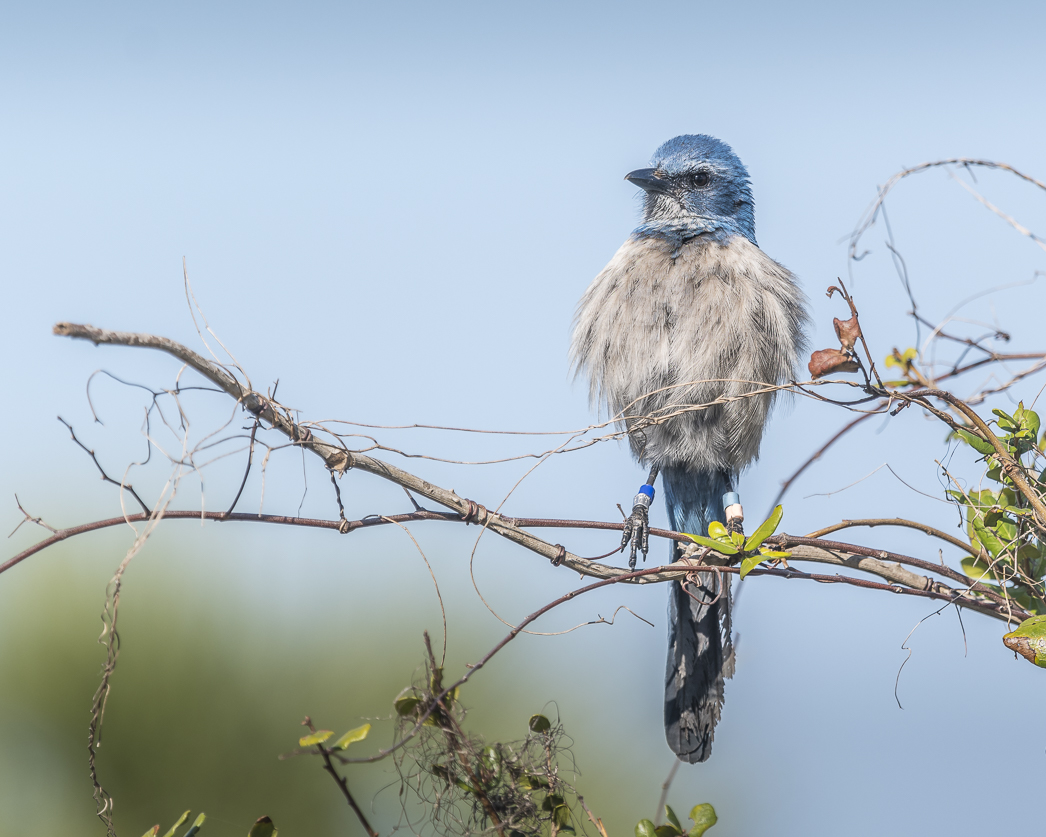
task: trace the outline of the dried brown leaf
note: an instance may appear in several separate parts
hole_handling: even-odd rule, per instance
[[[852,350],[858,340],[862,335],[860,326],[857,317],[853,316],[849,320],[843,321],[837,318],[833,320],[835,331],[842,347],[846,351]]]
[[[816,379],[832,373],[841,372],[857,372],[860,368],[858,363],[849,355],[838,349],[824,349],[813,352],[808,367],[812,377]]]

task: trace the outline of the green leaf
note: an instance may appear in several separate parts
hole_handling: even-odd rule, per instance
[[[1002,591],[1015,601],[1023,608],[1030,611],[1034,606],[1034,600],[1023,586],[1015,586]]]
[[[200,829],[206,818],[206,814],[202,813],[196,818],[193,824],[185,833],[184,837],[193,837]]]
[[[747,575],[750,572],[762,563],[770,558],[762,553],[757,554],[744,558],[740,566],[740,578],[744,579]]]
[[[1038,434],[1041,422],[1037,413],[1031,410],[1025,409],[1022,401],[1019,405],[1015,415],[1019,420],[1023,428],[1029,431],[1034,441]]]
[[[1005,545],[1012,546],[1016,540],[1017,536],[1017,524],[1006,517],[1000,516],[994,527],[996,534]]]
[[[571,824],[571,813],[569,808],[565,804],[561,804],[554,809],[553,814],[553,818],[560,830],[567,830],[573,832]]]
[[[656,829],[653,822],[648,819],[642,819],[637,824],[634,830],[635,837],[656,837]]]
[[[191,812],[187,809],[164,836],[165,837],[174,837],[177,829],[187,820]]]
[[[475,795],[477,792],[477,790],[462,779],[455,779],[454,784],[460,789],[467,793]]]
[[[435,764],[430,767],[430,771],[436,776],[442,779],[449,784],[451,780],[451,776],[446,766],[439,764]]]
[[[729,539],[730,533],[724,525],[718,521],[712,520],[708,526],[708,536],[718,540]]]
[[[657,826],[655,830],[656,837],[681,837],[683,832],[672,824],[668,823],[660,826]]]
[[[157,824],[151,829],[146,832],[142,837],[157,837],[159,830],[160,826]]]
[[[418,696],[412,687],[406,687],[394,701],[394,707],[399,717],[409,717],[413,715],[419,715],[430,707],[423,705],[422,698]],[[437,708],[428,714],[424,721],[422,726],[437,726]]]
[[[669,822],[676,828],[679,833],[683,833],[683,829],[679,819],[674,811],[670,806],[666,804],[665,809],[666,816]]]
[[[995,408],[991,412],[998,417],[998,425],[1004,429],[1015,429],[1019,426],[1019,422],[1014,418],[1001,409]]]
[[[412,694],[410,689],[406,689],[394,701],[394,706],[398,715],[402,717],[406,717],[412,714],[420,702],[419,698]]]
[[[917,357],[917,350],[914,348],[909,348],[901,355],[900,359],[893,354],[887,356],[884,361],[887,368],[895,366],[903,369],[912,361]]]
[[[325,741],[334,734],[332,730],[320,730],[305,736],[299,738],[299,746],[304,747],[314,746]]]
[[[486,772],[492,780],[496,780],[500,777],[502,765],[502,757],[498,748],[488,746],[483,749],[481,756],[481,763]]]
[[[963,573],[975,581],[994,584],[995,580],[988,565],[980,559],[971,557],[963,557],[960,562]]]
[[[766,547],[760,547],[759,552],[762,555],[767,558],[786,559],[791,557],[791,553],[787,551],[773,550]]]
[[[256,821],[249,832],[248,837],[277,837],[278,832],[271,819],[267,816],[263,816]]]
[[[709,548],[725,555],[733,555],[738,553],[739,551],[736,547],[729,543],[725,543],[698,535],[685,533],[698,544]]]
[[[972,522],[978,539],[993,558],[998,557],[1004,548],[1003,543],[985,526],[983,521],[979,518],[975,517]]]
[[[769,537],[775,532],[783,516],[783,506],[778,504],[767,519],[755,531],[745,542],[744,547],[745,551],[750,551],[758,547]]]
[[[353,743],[364,740],[367,736],[371,728],[371,724],[368,723],[350,730],[346,733],[335,743],[331,749],[338,750],[343,750]]]
[[[989,507],[997,505],[997,494],[989,489],[982,489],[984,490],[970,492],[971,497],[979,507]]]
[[[689,837],[701,837],[709,829],[717,823],[717,817],[712,804],[704,803],[694,807],[691,811],[689,817],[695,823],[689,833]]]
[[[1023,622],[1013,631],[1004,635],[1003,641],[1006,646],[1038,666],[1046,668],[1046,615],[1034,616]]]
[[[1020,561],[1024,563],[1028,575],[1035,579],[1040,579],[1046,572],[1046,557],[1044,557],[1044,548],[1046,544],[1040,543],[1024,543],[1017,551],[1017,556]]]
[[[991,443],[987,441],[967,430],[960,428],[956,432],[962,439],[979,453],[986,455],[993,454],[995,450]]]
[[[552,726],[550,720],[542,714],[536,714],[531,716],[528,722],[529,729],[533,732],[538,733],[545,733],[550,731]]]

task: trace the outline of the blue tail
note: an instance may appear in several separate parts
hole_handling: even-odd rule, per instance
[[[706,761],[710,755],[714,731],[723,701],[725,680],[733,674],[730,609],[731,604],[729,575],[710,572],[697,573],[698,583],[672,582],[669,609],[669,638],[664,715],[667,742],[680,760],[692,763]],[[660,472],[671,529],[706,536],[709,521],[724,521],[722,494],[733,490],[734,476],[725,472],[692,471],[680,466],[666,466]],[[672,559],[676,557],[674,541]]]

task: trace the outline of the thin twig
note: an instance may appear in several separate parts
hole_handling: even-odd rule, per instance
[[[837,278],[839,284],[838,289],[850,308],[852,318],[858,323],[858,333],[869,363],[871,372],[878,384],[880,390],[884,389],[884,385],[877,372],[873,358],[864,335],[859,326],[859,314],[856,305],[841,279]],[[829,298],[832,294],[833,288],[830,287],[828,293]]]
[[[132,485],[114,479],[108,476],[104,469],[98,460],[94,450],[89,448],[80,441],[76,435],[72,425],[67,422],[60,416],[56,418],[69,430],[72,440],[83,450],[90,456],[101,475],[102,480],[110,483],[128,491],[140,506],[145,513],[149,513],[150,509],[135,491]]]
[[[661,792],[656,809],[655,821],[655,826],[660,824],[664,814],[668,793],[680,766],[682,762],[677,759],[674,759],[668,775],[661,787]]]
[[[828,534],[848,528],[861,527],[894,526],[915,529],[947,542],[961,549],[975,557],[980,556],[980,551],[967,542],[925,524],[901,518],[885,518],[883,519],[863,519],[845,520],[808,534],[808,538],[822,538]]]
[[[372,828],[362,810],[357,803],[351,793],[345,778],[339,774],[331,759],[331,751],[320,741],[316,746],[316,750],[322,757],[324,764],[324,769],[333,777],[349,805],[364,828],[369,837],[379,837],[378,832]],[[302,724],[310,729],[313,734],[317,731],[307,715]]]
[[[232,514],[241,496],[249,475],[253,460],[253,456],[257,431],[260,425],[259,421],[255,419],[251,430],[247,464],[243,478],[234,499],[226,513],[227,516]]]

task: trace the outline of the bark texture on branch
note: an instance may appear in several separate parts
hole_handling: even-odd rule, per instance
[[[64,322],[54,325],[54,334],[95,343],[157,349],[177,358],[227,393],[258,419],[286,436],[293,444],[316,454],[330,471],[341,474],[351,470],[364,471],[397,484],[458,514],[457,521],[477,524],[559,565],[564,565],[582,575],[605,580],[630,575],[626,583],[657,583],[680,578],[700,566],[736,573],[737,568],[722,565],[722,559],[703,550],[701,561],[688,556],[653,573],[635,573],[582,558],[525,530],[522,525],[621,529],[620,525],[583,521],[519,520],[505,516],[388,463],[317,438],[311,429],[294,421],[278,403],[243,384],[227,368],[170,339],[147,334],[104,330],[88,325]],[[1018,621],[1027,615],[1018,605],[950,568],[891,553],[881,553],[881,561],[877,551],[836,542],[819,542],[815,539],[781,535],[771,539],[790,551],[793,559],[836,565],[878,576],[890,584],[885,585],[844,576],[811,575],[792,570],[756,569],[753,574],[779,575],[790,578],[804,577],[823,582],[839,582],[878,589],[887,589],[956,603],[1006,621]],[[921,575],[904,568],[902,562],[949,577],[963,585],[955,589],[927,575]],[[685,535],[651,529],[650,533],[688,543]],[[77,532],[65,529],[38,547]],[[222,519],[222,513],[207,513],[201,516]],[[359,527],[344,521],[343,532]],[[26,554],[7,563],[12,566]]]

